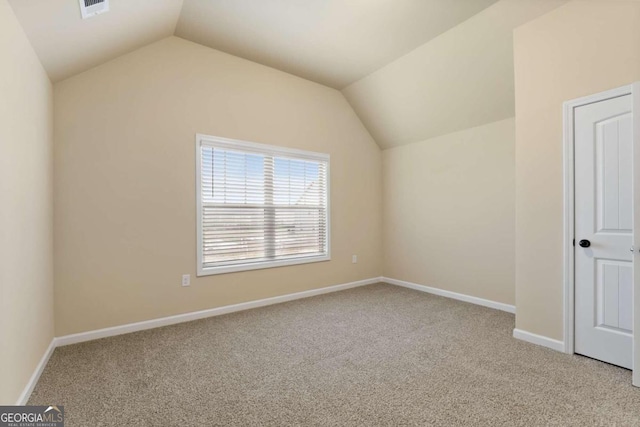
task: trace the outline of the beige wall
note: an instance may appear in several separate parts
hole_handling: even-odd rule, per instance
[[[0,0],[0,404],[15,404],[53,337],[53,288],[52,165],[52,90],[50,82],[6,0]]]
[[[74,333],[381,276],[381,152],[338,91],[186,41],[173,36],[55,85],[55,308],[57,336]],[[329,153],[331,157],[332,260],[328,262],[196,278],[195,133],[214,135]],[[192,274],[192,287],[180,287],[181,274]],[[358,254],[358,264],[351,264],[351,254]]]
[[[574,1],[516,30],[514,39],[516,90],[516,328],[559,340],[563,340],[563,207],[562,102],[624,85],[640,79],[640,1]]]
[[[514,305],[515,174],[514,161],[515,138],[514,118],[500,121],[424,141],[383,151],[383,222],[384,276]]]

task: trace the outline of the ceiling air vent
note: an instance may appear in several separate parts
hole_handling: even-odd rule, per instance
[[[83,20],[108,11],[109,9],[109,0],[79,0]]]

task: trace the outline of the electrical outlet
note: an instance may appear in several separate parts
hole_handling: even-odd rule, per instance
[[[190,276],[189,274],[185,274],[183,275],[182,276],[182,285],[183,287],[190,286]]]
[[[352,255],[352,263],[355,264],[359,261],[358,260],[357,255]]]

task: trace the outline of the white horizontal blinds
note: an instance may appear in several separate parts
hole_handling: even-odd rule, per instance
[[[274,177],[275,235],[275,258],[285,258],[295,256],[316,256],[326,253],[326,237],[327,233],[326,208],[326,163],[315,161],[275,157],[274,162]]]
[[[201,144],[201,183],[202,263],[204,268],[264,262],[323,255],[327,254],[327,165],[324,160],[320,161],[280,156],[258,150],[245,151],[212,145]]]
[[[232,264],[241,261],[262,261],[266,259],[265,225],[265,209],[264,156],[259,154],[245,153],[205,146],[201,146],[202,232],[202,248],[203,266],[207,267]]]

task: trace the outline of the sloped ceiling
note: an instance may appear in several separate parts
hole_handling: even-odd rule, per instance
[[[566,0],[501,0],[463,23],[344,89],[344,94],[374,138],[383,149],[425,140],[434,137],[515,116],[515,100],[513,58],[513,29],[564,4]]]
[[[174,34],[176,23],[182,7],[182,0],[110,0],[110,12],[85,20],[81,19],[80,9],[78,0],[8,0],[24,29],[33,47],[53,82],[59,81],[143,46]]]
[[[492,4],[495,0],[258,0],[186,0],[176,29],[177,36],[312,80],[339,89],[363,77],[469,18]]]
[[[563,4],[568,0],[202,0],[110,0],[110,12],[85,20],[81,19],[78,0],[8,0],[52,81],[57,82],[160,39],[174,35],[342,90],[374,138],[382,148],[397,146],[514,116],[514,99],[512,33],[514,28]]]
[[[467,19],[492,4],[497,0],[184,0],[110,0],[110,12],[85,20],[81,20],[78,0],[8,0],[54,83],[149,43],[174,35],[332,87],[341,88],[363,77]]]

